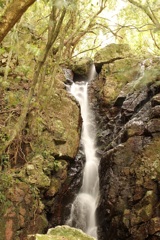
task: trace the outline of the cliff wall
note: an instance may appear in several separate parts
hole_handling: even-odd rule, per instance
[[[63,210],[58,194],[63,188],[63,192],[67,192],[70,185],[73,180],[74,176],[68,176],[68,172],[72,171],[76,164],[75,157],[78,151],[80,138],[81,120],[78,106],[74,100],[66,90],[64,84],[66,80],[62,71],[55,76],[54,86],[52,90],[48,89],[48,85],[51,75],[46,75],[43,87],[39,85],[34,96],[25,121],[23,130],[14,140],[5,152],[1,153],[0,176],[0,240],[26,240],[28,234],[39,233],[45,233],[49,227],[50,223],[50,219],[51,207],[55,205],[58,212],[56,218],[62,215]],[[13,79],[14,71],[6,81],[1,81],[0,96],[0,149],[3,147],[16,123],[24,106],[30,86],[29,80],[21,76],[15,75]],[[79,167],[73,172],[79,172]],[[58,207],[55,203],[58,202]]]
[[[160,206],[159,202],[160,180],[160,61],[159,57],[143,60],[133,56],[130,53],[129,47],[120,45],[111,44],[95,55],[95,62],[99,75],[97,79],[90,84],[90,96],[96,116],[97,126],[98,131],[97,136],[98,152],[100,159],[99,176],[100,174],[100,199],[97,214],[99,230],[99,240],[118,240],[122,239],[135,240],[157,240],[160,236]]]

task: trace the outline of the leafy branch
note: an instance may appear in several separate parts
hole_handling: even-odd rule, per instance
[[[130,3],[139,8],[146,14],[153,23],[155,26],[159,27],[160,25],[160,24],[157,18],[149,5],[143,5],[139,3],[134,0],[128,0]]]
[[[67,9],[63,8],[61,14],[57,23],[55,24],[51,24],[54,22],[55,18],[56,9],[54,5],[53,5],[50,17],[49,23],[48,36],[48,40],[46,46],[36,64],[32,84],[29,91],[28,96],[26,100],[20,116],[13,130],[12,131],[8,141],[5,143],[3,149],[2,147],[2,152],[4,152],[11,144],[21,131],[23,129],[25,121],[30,105],[32,98],[34,94],[35,88],[38,82],[40,73],[43,66],[46,60],[50,50],[57,37],[64,18],[65,16],[66,10]]]

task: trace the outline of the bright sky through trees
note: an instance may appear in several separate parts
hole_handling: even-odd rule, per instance
[[[59,30],[58,37],[53,47],[57,48],[60,40],[60,36],[63,35],[64,41],[64,47],[67,57],[72,57],[86,55],[91,56],[98,49],[110,43],[129,43],[134,52],[141,54],[149,52],[158,55],[160,50],[160,0],[62,0],[37,0],[27,11],[22,17],[18,25],[21,28],[27,28],[31,33],[28,32],[31,36],[37,34],[43,41],[41,42],[42,46],[47,38],[48,21],[52,5],[54,5],[57,9],[57,14],[55,17],[55,22],[57,21],[58,17],[63,8],[66,8],[66,12],[62,26]],[[0,2],[1,12],[10,5],[8,1],[2,0]],[[40,43],[37,45],[34,41],[34,52],[37,47],[36,55],[38,55]],[[33,42],[31,48],[24,39],[23,43],[27,49],[32,49]],[[65,34],[63,31],[66,25]]]

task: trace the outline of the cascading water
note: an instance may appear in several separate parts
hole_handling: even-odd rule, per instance
[[[83,181],[82,186],[79,193],[76,197],[72,205],[71,210],[70,218],[67,220],[66,224],[73,227],[81,229],[89,235],[93,236],[93,237],[97,238],[97,233],[96,218],[95,211],[96,211],[99,192],[99,185],[98,166],[99,162],[96,156],[95,135],[95,130],[94,117],[92,112],[89,106],[88,97],[88,82],[79,82],[77,83],[73,83],[70,88],[71,93],[76,99],[79,103],[81,108],[81,113],[83,121],[82,128],[82,134],[81,139],[85,155],[86,161],[83,172]],[[93,69],[90,74],[90,81],[94,76],[95,70]]]

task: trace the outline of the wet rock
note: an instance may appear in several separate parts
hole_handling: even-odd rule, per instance
[[[127,116],[130,116],[134,113],[132,112],[138,111],[145,102],[148,96],[147,90],[146,92],[145,90],[141,92],[140,91],[138,92],[134,92],[136,93],[132,94],[126,98],[127,99],[123,102],[122,109],[124,110],[124,114]]]
[[[66,82],[65,80],[66,84],[71,85],[73,82],[73,73],[71,69],[64,68],[63,71],[64,71]]]
[[[148,124],[147,128],[149,132],[154,133],[158,132],[156,133],[160,132],[160,119],[153,119],[149,121]]]
[[[67,173],[66,171],[65,167],[67,167],[65,164],[63,169],[63,167],[59,169],[56,174],[57,180],[60,177],[61,181],[61,187],[58,192],[54,199],[46,204],[48,205],[49,203],[50,207],[50,227],[55,226],[65,224],[65,223],[70,215],[71,205],[74,199],[82,184],[82,171],[85,160],[83,151],[80,145],[80,149],[75,159],[75,163],[74,163],[69,166],[68,166]],[[65,181],[59,176],[64,176],[66,177],[66,173],[67,175],[66,181]],[[60,171],[62,175],[58,175],[60,174]],[[53,203],[54,200],[54,205]]]
[[[145,195],[141,200],[141,201],[136,204],[133,211],[133,214],[131,214],[131,226],[137,225],[143,222],[147,222],[152,216],[154,212],[154,208],[153,207],[157,201],[157,198],[154,192],[152,191],[147,191]]]
[[[159,235],[159,184],[160,174],[159,169],[160,155],[159,124],[159,92],[160,94],[159,79],[160,75],[159,68],[159,60],[144,61],[141,63],[134,58],[133,65],[129,60],[126,66],[127,58],[123,59],[118,59],[102,66],[99,76],[92,84],[90,88],[90,97],[94,103],[93,108],[95,112],[98,131],[97,137],[98,147],[98,152],[100,159],[99,176],[100,174],[100,199],[97,211],[98,229],[99,240],[112,240],[123,239],[131,240],[158,239]]]
[[[159,118],[160,116],[160,106],[156,106],[152,108],[151,113],[151,118]]]
[[[152,235],[158,232],[160,232],[160,218],[158,217],[154,217],[156,218],[152,218],[149,223],[149,234]]]
[[[137,135],[141,135],[143,134],[145,129],[144,122],[141,120],[138,121],[138,119],[133,119],[127,123],[126,126],[126,132],[128,137],[131,137]]]
[[[151,101],[152,107],[157,106],[155,105],[160,105],[160,94],[158,94],[154,96]]]

